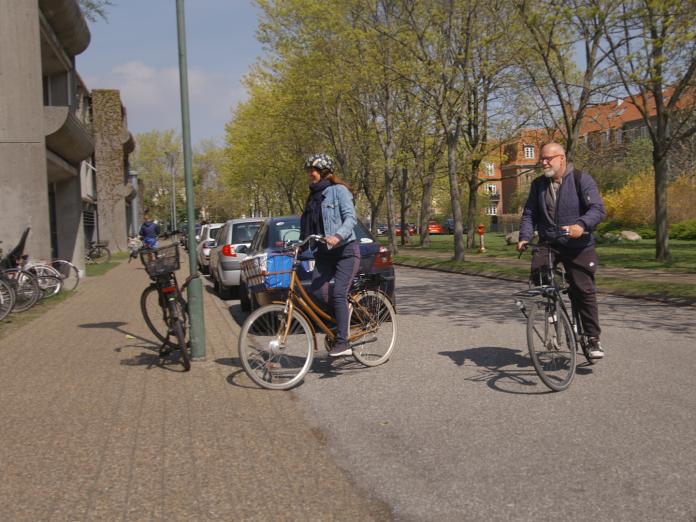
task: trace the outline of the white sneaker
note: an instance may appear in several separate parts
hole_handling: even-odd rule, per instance
[[[345,343],[347,344],[341,345],[337,345],[328,353],[332,357],[338,357],[352,355],[352,350],[349,344]]]
[[[595,338],[588,339],[589,350],[589,354],[590,358],[595,359],[599,359],[603,358],[605,354],[602,348],[601,344],[599,340]]]

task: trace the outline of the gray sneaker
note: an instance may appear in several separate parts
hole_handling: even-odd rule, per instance
[[[336,345],[328,354],[332,357],[338,357],[352,355],[352,350],[349,344],[345,342],[345,344]]]
[[[589,350],[589,354],[590,358],[595,359],[599,359],[603,358],[605,354],[600,343],[599,339],[595,338],[589,338],[588,341]]]

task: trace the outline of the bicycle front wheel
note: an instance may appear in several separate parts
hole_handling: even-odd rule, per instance
[[[561,391],[566,389],[574,378],[576,366],[576,349],[575,340],[570,322],[565,314],[558,308],[552,299],[530,303],[527,309],[527,338],[529,353],[534,367],[542,382],[553,391]]]
[[[15,293],[11,284],[0,278],[0,320],[3,320],[12,310],[15,304]]]
[[[300,383],[311,366],[313,360],[315,341],[314,332],[307,319],[300,312],[294,311],[291,320],[285,312],[285,305],[271,304],[255,310],[245,321],[240,334],[238,346],[240,360],[246,373],[256,384],[266,389],[286,390]]]
[[[350,339],[354,357],[361,363],[371,367],[380,365],[387,361],[392,354],[395,344],[397,332],[396,313],[389,299],[381,291],[367,290],[353,297],[351,305],[350,320]]]
[[[111,254],[108,248],[100,246],[92,248],[89,253],[89,257],[94,264],[103,264],[108,263],[111,259]]]
[[[41,296],[41,291],[36,277],[32,274],[24,270],[16,268],[4,270],[3,274],[8,282],[12,285],[15,293],[15,304],[11,312],[19,313],[28,310],[34,306]]]
[[[41,299],[52,297],[56,295],[61,291],[62,285],[62,280],[60,277],[52,275],[37,275],[37,280],[39,287],[41,291]]]
[[[74,290],[78,285],[80,281],[80,274],[78,268],[70,262],[63,260],[56,260],[51,263],[51,265],[59,274],[63,281],[63,289],[69,291]]]

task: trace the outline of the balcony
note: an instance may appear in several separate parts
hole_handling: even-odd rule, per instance
[[[68,106],[44,106],[44,127],[46,138],[46,147],[72,165],[77,167],[80,162],[90,157],[94,149],[94,142],[88,130],[70,110]]]

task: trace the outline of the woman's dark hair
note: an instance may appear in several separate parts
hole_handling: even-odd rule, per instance
[[[346,187],[351,193],[354,197],[356,195],[355,194],[351,186],[347,183],[335,173],[332,173],[324,177],[326,179],[331,183],[335,185],[342,185]]]

